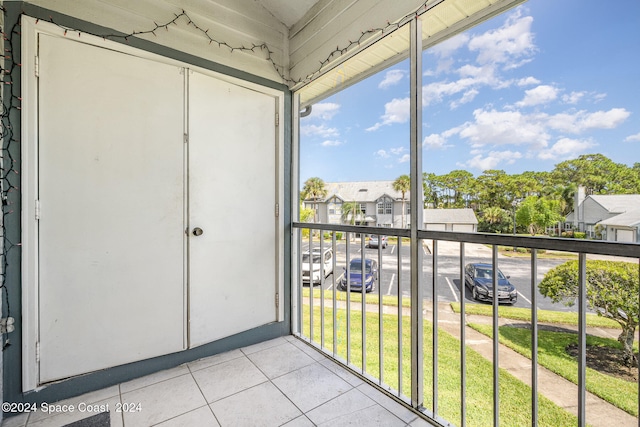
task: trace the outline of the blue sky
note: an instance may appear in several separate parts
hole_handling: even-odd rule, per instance
[[[423,55],[423,171],[441,175],[456,169],[468,170],[476,176],[488,169],[501,169],[512,175],[526,171],[551,171],[556,163],[584,154],[601,153],[616,162],[630,165],[640,160],[640,0],[617,0],[610,2],[591,0],[530,0],[524,4],[425,51]],[[325,181],[390,180],[409,172],[409,101],[408,61],[403,61],[313,106],[312,114],[301,120],[300,182],[317,175]]]

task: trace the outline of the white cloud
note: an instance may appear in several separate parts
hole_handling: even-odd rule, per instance
[[[457,108],[458,106],[471,102],[479,93],[480,92],[476,89],[471,89],[467,91],[463,94],[463,95],[459,100],[450,102],[450,107],[452,110]]]
[[[313,105],[311,113],[306,119],[314,119],[329,120],[335,116],[338,112],[340,108],[340,104],[334,103],[318,103]]]
[[[460,137],[469,139],[474,147],[489,145],[506,145],[511,144],[515,145],[528,144],[540,146],[545,146],[550,136],[546,131],[545,127],[537,119],[535,115],[524,115],[518,111],[501,111],[476,109],[474,113],[475,122],[468,122],[457,129]]]
[[[325,138],[327,138],[339,136],[339,132],[337,128],[330,128],[324,125],[305,125],[300,127],[300,131],[301,135],[306,136],[319,136]]]
[[[559,131],[577,134],[590,129],[613,129],[622,123],[630,116],[630,112],[623,108],[613,108],[608,111],[587,112],[583,110],[571,113],[561,113],[548,117],[548,126]]]
[[[439,57],[444,58],[451,57],[454,52],[459,49],[465,46],[469,42],[470,36],[464,33],[460,33],[455,36],[448,39],[430,48],[429,48],[428,52]]]
[[[390,151],[390,152],[395,155],[399,155],[405,152],[406,150],[406,148],[404,147],[399,147],[395,148],[391,148]]]
[[[451,146],[446,144],[446,139],[443,135],[439,134],[430,134],[423,139],[423,147],[434,150],[443,149]]]
[[[640,133],[636,133],[638,134],[628,136],[623,140],[626,142],[640,142]]]
[[[535,88],[525,91],[525,95],[522,101],[517,102],[516,105],[521,107],[532,106],[543,104],[550,102],[556,99],[558,94],[558,90],[552,86],[546,85],[540,85]]]
[[[579,92],[574,91],[569,94],[566,94],[562,96],[562,100],[564,103],[571,104],[577,104],[586,94],[587,93],[583,91]]]
[[[596,145],[592,142],[588,141],[583,141],[566,138],[561,138],[548,149],[543,150],[538,153],[537,157],[541,159],[565,160],[576,157],[586,150]]]
[[[366,131],[374,131],[378,129],[382,126],[398,123],[405,123],[409,120],[410,108],[410,102],[409,98],[401,98],[403,99],[394,98],[393,100],[385,104],[385,113],[381,117],[381,121],[366,129]]]
[[[345,142],[338,140],[326,140],[322,142],[321,145],[325,147],[333,147],[338,146],[343,144]]]
[[[472,37],[468,45],[470,50],[478,52],[477,62],[481,64],[498,63],[513,67],[518,65],[522,65],[522,60],[517,62],[514,60],[528,57],[536,51],[533,35],[531,31],[531,26],[534,19],[530,16],[522,16],[522,9],[519,9],[508,17],[504,25],[497,29],[488,31],[483,34]]]
[[[477,154],[476,156],[464,163],[458,163],[459,166],[477,169],[483,171],[497,168],[501,163],[511,164],[515,162],[515,160],[522,158],[522,154],[520,152],[508,151],[493,151],[483,158],[482,154]]]
[[[380,158],[389,158],[390,156],[390,155],[386,150],[382,149],[381,149],[377,151],[373,154]]]
[[[529,76],[529,77],[519,79],[517,82],[517,85],[520,86],[526,86],[530,85],[539,84],[540,82],[539,80],[533,77]]]
[[[391,70],[387,71],[383,80],[379,83],[378,88],[385,89],[391,86],[398,84],[405,76],[405,72],[402,70],[395,69],[397,70]]]
[[[399,160],[398,158],[398,163],[405,163],[410,161],[410,155],[408,154],[404,154]]]

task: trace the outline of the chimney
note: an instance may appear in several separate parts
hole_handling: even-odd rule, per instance
[[[584,186],[578,186],[574,200],[574,220],[573,227],[574,225],[574,230],[578,230],[582,231],[578,224],[584,223],[584,210],[583,203],[586,197],[586,191]]]

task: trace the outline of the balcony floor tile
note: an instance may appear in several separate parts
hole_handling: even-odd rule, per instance
[[[302,427],[323,425],[330,426],[426,426],[430,425],[411,411],[299,340],[289,336],[207,358],[102,390],[73,398],[68,402],[104,403],[109,405],[111,426],[160,426],[164,427],[195,426],[273,426]],[[83,414],[76,411],[72,414],[47,415],[43,413],[22,415],[4,420],[2,427],[48,426],[60,427],[96,414]],[[141,403],[140,412],[117,414],[114,407],[121,403]]]

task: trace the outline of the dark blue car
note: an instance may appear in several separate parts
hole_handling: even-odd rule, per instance
[[[468,264],[465,268],[465,285],[472,291],[472,295],[475,300],[492,302],[493,296],[493,267],[491,264],[479,263]],[[498,284],[498,303],[504,303],[515,304],[517,300],[517,291],[514,285],[508,280],[509,276],[505,276],[498,268],[497,274]]]
[[[362,262],[362,258],[353,258],[349,264],[349,286],[351,291],[357,291],[362,292],[363,285]],[[377,261],[370,259],[365,259],[364,287],[366,292],[371,292],[375,287],[378,275],[378,266]],[[347,273],[346,268],[344,272],[340,277],[338,281],[338,289],[345,291],[347,290]]]

